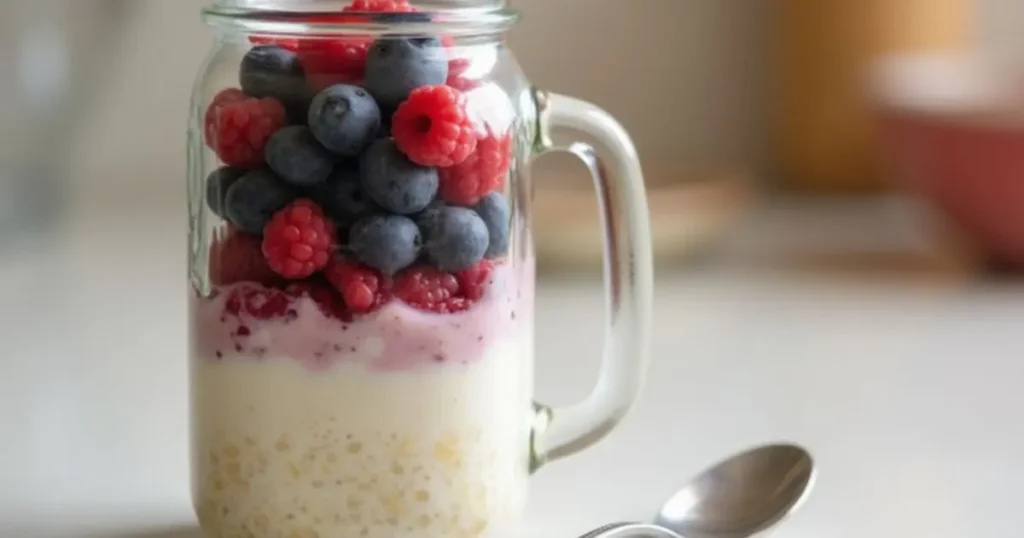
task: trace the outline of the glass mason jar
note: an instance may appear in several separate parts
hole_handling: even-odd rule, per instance
[[[613,119],[591,104],[532,89],[504,42],[504,34],[518,15],[496,2],[359,0],[347,6],[318,1],[221,0],[203,13],[218,39],[198,77],[191,109],[189,156],[191,405],[194,505],[206,535],[219,538],[484,537],[512,535],[525,506],[528,476],[545,462],[570,455],[598,441],[620,420],[640,390],[647,359],[652,276],[647,210],[640,167],[629,137]],[[579,156],[593,172],[606,231],[607,328],[603,369],[593,394],[578,404],[556,409],[533,403],[534,256],[531,239],[529,164],[537,157],[559,149]],[[570,128],[598,140],[599,150],[580,142],[555,145],[548,133],[553,128]]]

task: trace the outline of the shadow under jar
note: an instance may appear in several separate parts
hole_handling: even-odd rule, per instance
[[[591,104],[532,89],[502,39],[518,15],[496,2],[422,2],[361,0],[351,3],[224,0],[203,11],[218,39],[198,78],[193,97],[189,143],[190,309],[193,498],[202,528],[210,538],[499,537],[514,535],[525,506],[528,476],[547,461],[570,455],[597,442],[618,423],[638,395],[646,368],[652,284],[650,242],[642,176],[632,143],[617,122]],[[529,163],[538,156],[557,149],[576,153],[593,171],[606,233],[607,319],[605,353],[598,385],[584,402],[556,409],[533,403],[534,254],[531,240]],[[582,131],[601,142],[601,152],[579,142],[556,147],[547,132],[554,126]]]

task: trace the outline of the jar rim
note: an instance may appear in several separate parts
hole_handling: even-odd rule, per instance
[[[519,20],[520,12],[510,8],[463,8],[456,10],[420,11],[427,20],[401,20],[393,14],[379,13],[323,11],[300,12],[217,6],[202,9],[202,20],[210,26],[223,31],[259,35],[289,37],[326,37],[344,35],[396,35],[443,34],[455,37],[492,34],[507,31]]]

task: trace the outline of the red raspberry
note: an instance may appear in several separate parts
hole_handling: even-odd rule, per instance
[[[469,67],[471,63],[470,59],[458,56],[457,49],[458,45],[455,39],[450,36],[441,36],[441,43],[446,50],[449,58],[449,68],[448,66],[449,79],[464,74]]]
[[[264,150],[267,142],[273,134],[287,123],[286,110],[280,102],[272,98],[264,98],[260,99],[247,97],[237,89],[229,89],[221,92],[216,96],[206,112],[204,130],[207,144],[213,149],[224,164],[244,168],[256,168],[264,162]]]
[[[330,283],[322,278],[314,277],[306,280],[290,283],[285,290],[285,293],[294,298],[308,297],[314,301],[325,316],[346,320],[350,317],[343,302]]]
[[[426,86],[414,90],[406,101],[399,105],[392,119],[392,135],[398,148],[412,161],[422,166],[450,167],[461,163],[476,149],[477,135],[466,112],[466,99],[462,92],[447,86]]]
[[[376,12],[380,13],[387,12],[412,12],[418,10],[413,6],[409,5],[408,0],[353,0],[350,6],[345,7],[343,11],[352,12]]]
[[[328,221],[320,207],[309,199],[298,199],[274,215],[265,228],[262,249],[270,267],[277,273],[288,279],[298,279],[305,278],[324,268],[330,259],[335,241],[335,234],[332,223]]]
[[[368,51],[373,42],[371,37],[347,37],[343,39],[320,40],[316,39],[303,40],[299,43],[297,53],[312,89],[318,92],[332,85],[346,83],[356,83],[363,79]]]
[[[377,271],[355,262],[336,258],[325,270],[325,274],[328,280],[341,295],[349,309],[356,313],[366,313],[374,311],[388,302],[390,295],[384,278]]]
[[[440,313],[448,313],[452,311],[450,308],[459,290],[459,282],[455,275],[441,271],[431,267],[415,267],[402,272],[396,278],[393,291],[396,297],[418,309]]]
[[[451,204],[464,206],[473,206],[486,194],[503,188],[506,175],[510,167],[512,150],[512,140],[510,132],[500,137],[489,132],[485,137],[479,138],[475,151],[461,163],[452,167],[443,168],[439,170],[441,196]]]
[[[481,299],[486,291],[487,287],[492,283],[491,278],[493,270],[493,264],[488,260],[482,260],[473,266],[457,273],[457,278],[459,282],[461,292],[467,299],[475,301]]]
[[[262,253],[260,238],[249,235],[234,229],[221,230],[215,238],[209,252],[209,273],[211,282],[215,285],[224,286],[245,281],[255,282],[267,285],[273,285],[279,281],[279,277],[268,265]]]
[[[279,290],[253,285],[242,285],[231,290],[225,302],[225,312],[235,316],[247,315],[257,319],[267,320],[286,315],[289,310],[291,299],[284,293]]]
[[[446,85],[463,92],[468,92],[481,86],[482,82],[480,80],[469,78],[460,74],[449,74],[449,75],[446,81]]]
[[[414,308],[435,313],[454,313],[467,310],[483,297],[486,288],[489,284],[493,266],[489,261],[484,260],[470,268],[453,274],[444,272],[432,267],[422,266],[408,269],[397,276],[393,288],[394,295]]]

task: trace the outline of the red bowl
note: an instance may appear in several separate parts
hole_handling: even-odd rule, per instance
[[[1024,77],[969,58],[918,57],[893,59],[883,64],[875,80],[884,152],[891,166],[890,173],[897,181],[929,200],[943,212],[1000,265],[1024,271]]]

